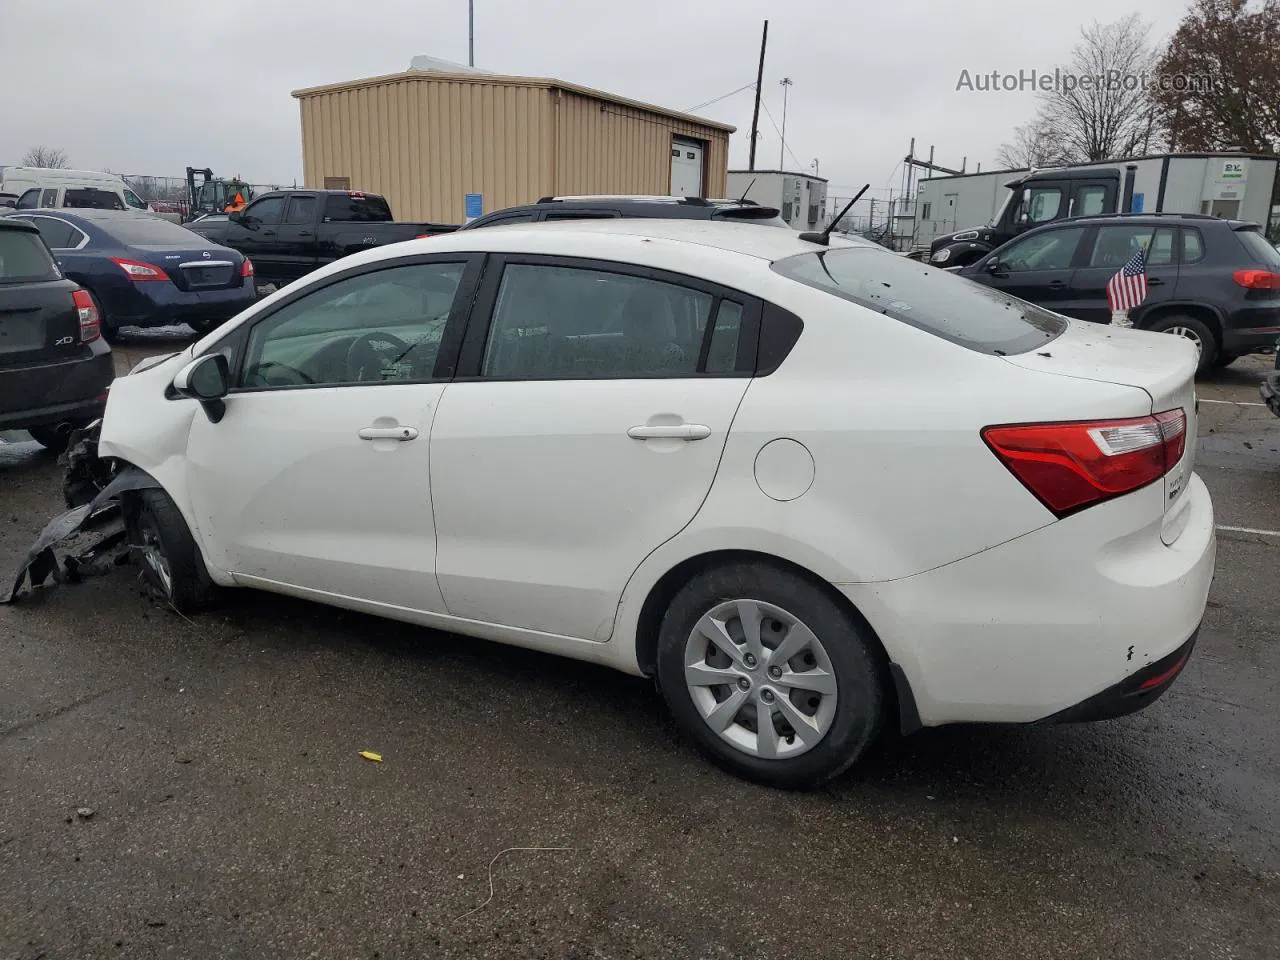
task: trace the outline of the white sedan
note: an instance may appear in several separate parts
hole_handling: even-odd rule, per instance
[[[906,731],[957,722],[1058,722],[1113,717],[1146,706],[1171,685],[1192,652],[1216,561],[1212,501],[1193,469],[1196,350],[1183,339],[1082,324],[876,247],[835,240],[828,246],[757,226],[685,221],[604,220],[465,231],[354,254],[275,293],[178,355],[120,377],[111,388],[97,454],[145,481],[121,495],[132,541],[154,586],[181,612],[209,606],[223,587],[257,588],[589,661],[653,678],[681,726],[719,764],[779,787],[818,784],[850,766],[886,724]]]

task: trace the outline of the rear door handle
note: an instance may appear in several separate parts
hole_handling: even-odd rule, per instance
[[[1149,277],[1147,281],[1147,285],[1150,286],[1162,285],[1165,281],[1161,278],[1157,277]]]
[[[704,439],[710,436],[712,431],[708,425],[683,423],[681,424],[644,425],[634,426],[628,429],[627,434],[630,438],[641,440],[656,439],[674,439],[690,441]]]
[[[1048,283],[1048,288],[1055,290],[1062,289],[1067,286],[1066,282],[1062,280],[1053,280]]]
[[[359,430],[357,435],[364,440],[372,440],[385,439],[398,440],[403,442],[415,439],[419,436],[419,432],[416,428],[408,426],[398,426],[394,427],[366,427]]]

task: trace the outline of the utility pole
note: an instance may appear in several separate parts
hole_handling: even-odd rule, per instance
[[[816,158],[811,161],[811,165],[814,171],[815,177],[819,176],[819,160]]]
[[[782,122],[780,134],[781,139],[779,169],[785,169],[784,155],[785,153],[785,139],[787,112],[787,103],[789,87],[793,85],[793,81],[788,77],[784,77],[780,82],[784,91],[784,100],[782,116]]]
[[[469,66],[474,67],[474,0],[468,0],[469,32]]]
[[[754,171],[758,133],[758,121],[760,109],[762,80],[767,40],[768,20],[764,20],[758,69],[749,152],[749,170]]]

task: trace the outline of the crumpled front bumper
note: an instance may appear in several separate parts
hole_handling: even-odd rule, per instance
[[[29,549],[8,586],[0,585],[0,604],[12,603],[29,577],[33,589],[51,579],[55,582],[77,582],[91,575],[104,572],[125,559],[126,533],[120,498],[126,491],[159,488],[159,483],[144,471],[128,466],[118,472],[96,456],[99,422],[74,433],[66,456],[67,469],[64,479],[64,495],[70,509],[49,521]],[[74,535],[95,533],[99,537],[84,550],[65,556],[60,563],[54,547]]]

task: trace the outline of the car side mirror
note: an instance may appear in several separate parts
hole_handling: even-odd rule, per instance
[[[201,355],[179,371],[173,382],[173,390],[181,396],[199,401],[210,421],[214,423],[220,422],[225,414],[225,398],[230,388],[230,372],[227,357],[220,353]]]
[[[240,211],[232,211],[227,214],[228,220],[231,222],[246,226],[247,226],[250,218]]]
[[[988,273],[994,274],[1000,271],[1001,267],[1000,261],[998,257],[992,257],[985,263],[984,268]]]

